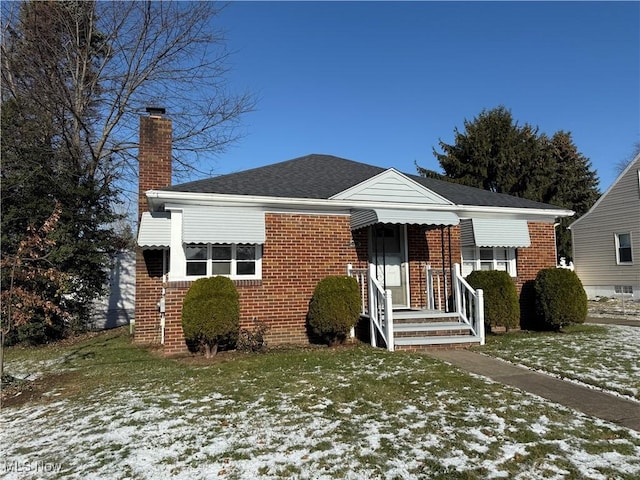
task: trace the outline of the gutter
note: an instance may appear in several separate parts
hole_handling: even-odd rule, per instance
[[[453,212],[462,217],[480,214],[520,217],[524,216],[543,217],[554,219],[558,217],[569,217],[574,215],[575,211],[559,208],[533,208],[438,204],[426,204],[391,202],[365,201],[356,202],[344,200],[274,197],[220,194],[211,194],[149,190],[146,194],[151,211],[160,211],[166,202],[174,201],[187,205],[224,206],[280,207],[300,208],[300,207],[335,210],[354,209],[393,208],[403,210],[424,210]]]

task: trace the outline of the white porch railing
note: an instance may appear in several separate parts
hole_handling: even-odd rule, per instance
[[[448,299],[449,289],[448,285],[447,272],[442,269],[435,269],[430,264],[426,264],[425,270],[426,298],[426,308],[431,310],[448,311]]]
[[[479,338],[481,346],[485,344],[484,311],[484,302],[483,291],[480,289],[474,290],[466,281],[462,276],[460,265],[456,263],[454,266],[454,282],[456,310],[461,321],[470,326],[473,334]]]
[[[394,351],[393,309],[392,306],[392,292],[389,290],[385,290],[375,277],[374,267],[371,265],[369,270],[363,269],[354,269],[350,263],[347,267],[347,274],[356,278],[361,288],[362,308],[362,315],[369,315],[370,325],[371,346],[377,346],[377,337],[380,333],[386,344],[387,350]],[[367,288],[368,307],[365,312],[365,288]]]
[[[448,295],[449,283],[452,284],[455,302],[454,307],[460,322],[468,325],[473,335],[478,338],[481,345],[485,345],[484,312],[484,298],[482,289],[473,289],[461,275],[461,269],[459,264],[454,264],[453,279],[446,279],[447,273],[427,266],[427,308],[431,310],[448,311]],[[392,291],[386,290],[375,277],[375,267],[371,266],[367,269],[355,269],[350,263],[347,267],[347,274],[355,278],[359,283],[362,301],[361,312],[363,316],[368,316],[370,321],[371,346],[377,346],[378,334],[383,338],[389,351],[394,351],[394,323],[392,303]],[[443,297],[441,286],[444,287],[445,297]]]

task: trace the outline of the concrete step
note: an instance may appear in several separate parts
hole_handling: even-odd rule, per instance
[[[396,347],[409,346],[423,346],[436,345],[459,344],[479,344],[480,341],[478,337],[469,335],[463,335],[445,336],[435,335],[437,336],[413,337],[397,337],[393,340]]]
[[[405,320],[422,319],[426,320],[435,319],[446,319],[458,318],[458,314],[455,312],[443,312],[435,310],[402,310],[393,312],[394,321],[396,320],[400,321]]]
[[[433,322],[429,323],[423,322],[418,322],[414,323],[394,323],[394,333],[405,332],[432,332],[452,330],[461,330],[470,331],[471,327],[465,323],[455,322]]]

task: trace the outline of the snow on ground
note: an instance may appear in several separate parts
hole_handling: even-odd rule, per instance
[[[308,373],[290,379],[297,388],[282,390],[276,385],[264,384],[264,393],[240,398],[232,392],[189,393],[189,379],[176,385],[140,383],[129,390],[99,390],[83,401],[69,399],[6,409],[2,412],[0,438],[5,479],[67,478],[78,479],[254,479],[258,478],[375,479],[448,478],[466,473],[468,478],[562,479],[567,477],[588,479],[633,478],[640,477],[640,433],[596,420],[533,396],[471,376],[464,387],[452,389],[440,384],[407,381],[416,391],[401,402],[380,404],[372,400],[350,399],[343,395],[365,375],[377,375],[382,367],[389,377],[410,379],[417,369],[430,371],[434,379],[446,366],[420,356],[375,356],[368,365],[344,363],[339,374],[319,388]],[[246,379],[248,385],[262,379]]]
[[[596,300],[591,300],[588,302],[589,308],[589,317],[594,318],[623,318],[628,320],[637,321],[640,325],[640,300],[629,298],[611,298],[603,297]]]
[[[488,345],[485,352],[514,363],[593,386],[609,392],[640,400],[640,328],[627,326],[607,325],[605,335],[598,333],[590,334],[582,333],[578,336],[561,334],[544,336],[537,335],[528,337],[525,334],[508,344]]]

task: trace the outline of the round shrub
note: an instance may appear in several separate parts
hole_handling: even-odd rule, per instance
[[[520,323],[520,309],[517,290],[514,282],[508,273],[504,271],[473,271],[466,279],[469,284],[475,289],[482,289],[484,294],[485,322],[488,331],[495,327],[501,326],[507,330],[518,327]]]
[[[198,279],[190,287],[183,301],[182,318],[182,324],[185,338],[189,343],[194,344],[203,349],[207,358],[216,354],[219,346],[234,344],[237,338],[239,330],[239,295],[234,284],[229,278],[217,276],[215,277]]]
[[[567,325],[577,323],[584,323],[588,310],[587,296],[582,284],[576,273],[568,269],[556,268],[548,268],[538,272],[535,282],[535,302],[537,319],[542,329],[558,330]]]
[[[330,345],[344,341],[351,328],[355,326],[359,318],[361,305],[360,290],[355,278],[347,276],[330,276],[321,280],[315,288],[308,312],[308,323],[311,330],[323,340]]]

